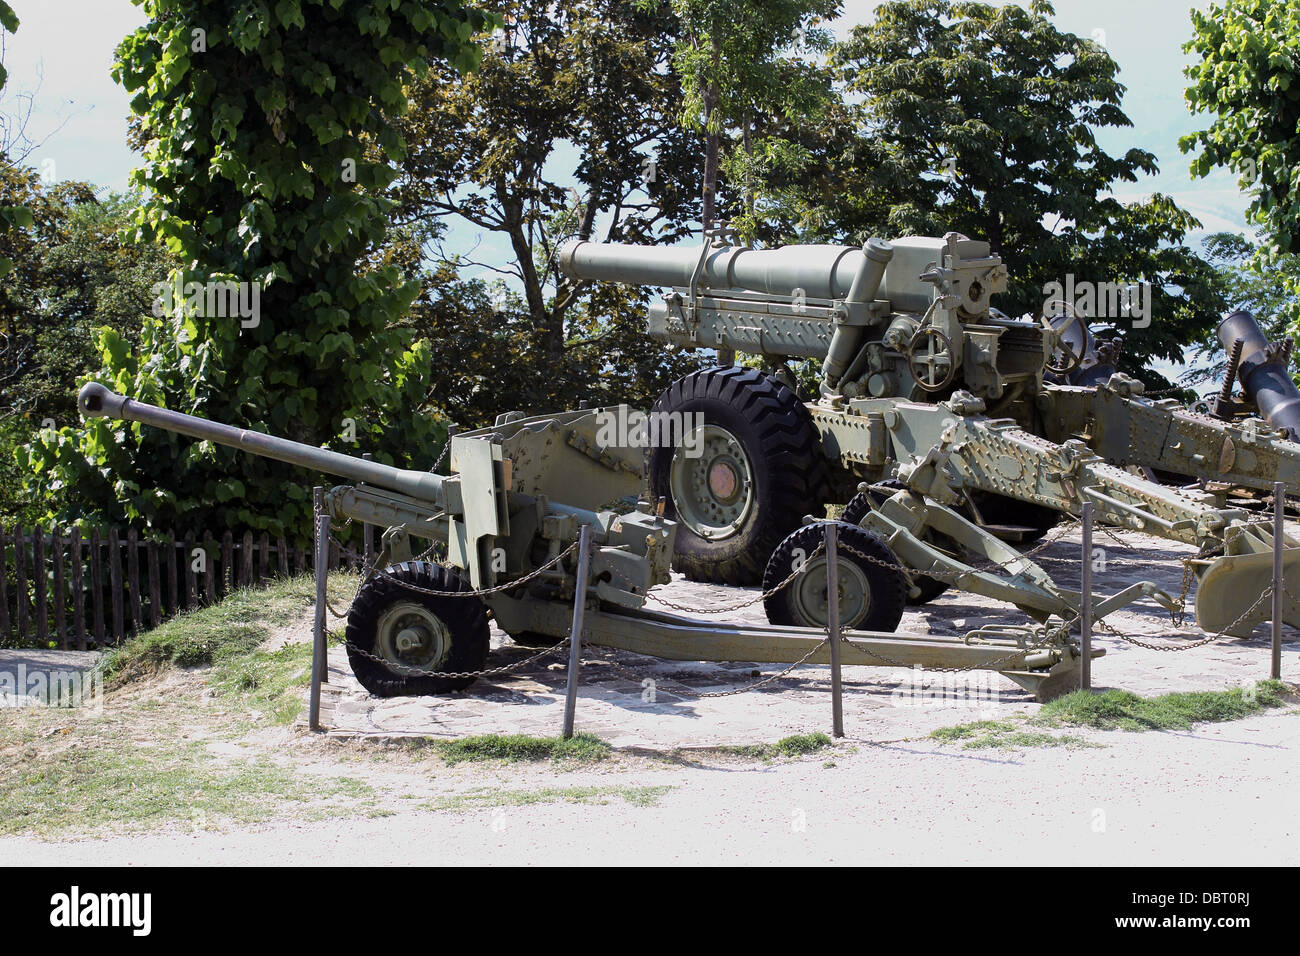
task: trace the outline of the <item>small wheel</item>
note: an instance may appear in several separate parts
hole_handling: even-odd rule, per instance
[[[913,595],[909,589],[907,601],[908,606],[918,606],[926,604],[943,594],[949,589],[950,585],[938,579],[922,574],[908,571],[912,586],[919,592]],[[867,492],[857,492],[845,507],[840,520],[858,526],[872,508],[873,502],[872,498]],[[875,503],[907,487],[898,479],[887,479],[872,485],[872,491],[879,490],[882,496]],[[942,543],[936,543],[934,533],[928,533],[924,539],[930,544],[943,547]],[[946,536],[938,536],[945,542],[950,541]]]
[[[428,595],[414,588],[442,591],[469,591],[469,586],[457,573],[429,562],[406,562],[389,567],[361,587],[347,618],[346,638],[349,663],[359,682],[370,693],[380,697],[431,695],[462,689],[473,683],[473,678],[440,677],[427,672],[464,672],[484,669],[489,649],[489,628],[484,606],[478,598]]]
[[[900,622],[906,601],[907,581],[896,557],[880,537],[864,528],[842,522],[836,522],[840,542],[847,547],[838,548],[838,595],[841,626],[846,629],[894,632]],[[764,605],[770,624],[824,628],[828,620],[826,558],[823,552],[807,564],[803,572],[785,587],[765,599]],[[766,566],[763,579],[764,590],[770,590],[788,577],[825,540],[822,522],[802,527],[788,536],[773,553]],[[868,556],[862,559],[849,548]]]
[[[674,439],[650,450],[647,465],[652,494],[666,498],[666,516],[678,522],[674,548],[674,567],[691,580],[749,586],[759,583],[764,562],[786,535],[799,526],[801,516],[825,498],[827,460],[809,412],[791,388],[753,368],[731,367],[701,370],[676,381],[657,401],[652,413],[673,424]]]
[[[1071,303],[1058,299],[1048,303],[1044,308],[1044,313],[1039,320],[1047,331],[1053,333],[1056,343],[1045,365],[1046,370],[1059,377],[1067,376],[1081,366],[1087,353],[1090,334],[1087,324]],[[1045,313],[1048,307],[1061,306],[1070,311],[1070,318],[1065,322],[1058,325],[1057,320],[1065,317],[1060,314],[1050,317]],[[1068,334],[1075,330],[1077,343],[1072,343]]]
[[[909,371],[918,387],[927,392],[936,393],[946,388],[954,379],[956,372],[956,361],[951,340],[936,328],[927,327],[918,331],[909,343],[907,358]]]

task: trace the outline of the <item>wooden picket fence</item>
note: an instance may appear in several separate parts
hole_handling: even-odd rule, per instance
[[[60,530],[25,529],[19,525],[7,533],[0,527],[0,640],[6,644],[86,650],[90,645],[104,647],[159,624],[181,611],[211,605],[236,589],[258,586],[271,579],[312,571],[312,546],[247,531],[237,537],[228,530],[222,537],[171,534],[142,538],[135,529]],[[360,568],[366,554],[331,543],[330,569]],[[366,534],[364,551],[369,552],[371,535]]]

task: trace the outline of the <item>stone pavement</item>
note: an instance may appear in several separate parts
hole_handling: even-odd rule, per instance
[[[614,746],[665,749],[752,744],[830,728],[829,667],[807,665],[763,688],[732,696],[696,698],[683,691],[723,691],[780,671],[784,665],[678,662],[592,647],[585,649],[576,722],[579,730],[598,734]],[[529,666],[525,673],[479,681],[464,691],[439,697],[380,699],[369,696],[353,679],[342,647],[330,651],[330,682],[325,697],[325,722],[333,735],[379,737],[427,736],[447,738],[489,733],[557,734],[561,728],[567,650]],[[845,667],[844,708],[847,736],[876,742],[918,736],[940,726],[1037,710],[1032,697],[1005,678],[980,670],[959,675],[927,674],[892,667]],[[1270,658],[1267,624],[1248,640],[1229,638],[1177,654],[1140,648],[1102,631],[1094,641],[1108,653],[1093,663],[1094,688],[1118,687],[1143,694],[1229,688],[1267,677]],[[1094,574],[1096,593],[1110,594],[1137,580],[1150,580],[1176,596],[1182,579],[1181,557],[1195,549],[1137,535],[1125,535],[1123,544],[1100,533],[1093,543],[1104,550],[1105,566]],[[908,609],[898,630],[905,633],[956,635],[986,623],[1027,623],[1020,611],[974,595],[949,592],[924,607]],[[1203,637],[1190,616],[1182,630],[1174,627],[1167,612],[1148,600],[1107,617],[1108,624],[1125,634],[1172,647]],[[757,591],[688,582],[677,576],[661,592],[672,601],[701,609],[734,603]],[[1081,547],[1077,529],[1035,556],[1062,586],[1078,588]],[[494,627],[491,667],[526,658],[536,650],[518,647]],[[1300,682],[1300,635],[1284,629],[1283,678]],[[730,620],[765,621],[760,603],[726,616]],[[641,677],[635,681],[609,666],[611,658]]]

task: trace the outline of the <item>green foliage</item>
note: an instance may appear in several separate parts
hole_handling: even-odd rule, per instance
[[[456,358],[435,368],[431,394],[461,424],[478,425],[509,409],[557,410],[585,401],[649,403],[674,378],[695,367],[695,361],[670,355],[643,334],[644,296],[637,290],[608,285],[588,290],[559,275],[553,264],[558,243],[574,235],[592,236],[599,225],[604,239],[644,243],[675,241],[687,235],[697,207],[700,160],[691,136],[680,129],[681,89],[670,62],[678,27],[665,2],[644,7],[626,0],[564,0],[552,3],[505,2],[498,6],[508,26],[491,38],[478,71],[460,76],[447,69],[434,69],[412,85],[413,104],[400,123],[408,148],[397,190],[396,220],[411,230],[404,240],[441,263],[420,273],[424,290],[412,313],[413,328],[438,343],[439,354]],[[455,221],[507,243],[513,262],[493,269],[503,281],[459,280],[460,269],[479,265],[470,252],[449,255],[439,244],[447,221]]]
[[[951,230],[988,240],[1008,264],[1011,281],[996,305],[1009,315],[1041,314],[1045,285],[1073,273],[1077,282],[1152,282],[1152,327],[1125,331],[1127,370],[1144,373],[1151,358],[1181,359],[1184,344],[1212,323],[1223,305],[1214,287],[1214,272],[1182,240],[1198,222],[1161,194],[1125,206],[1111,192],[1157,169],[1154,156],[1136,148],[1112,157],[1097,145],[1096,130],[1132,125],[1120,108],[1124,87],[1117,81],[1118,65],[1094,42],[1056,29],[1049,19],[1053,8],[1040,0],[1025,8],[943,0],[899,0],[877,6],[875,21],[855,28],[849,38],[832,49],[830,61],[847,94],[822,123],[791,133],[814,160],[795,177],[779,178],[768,187],[782,201],[769,211],[773,226],[763,238],[790,241],[861,241],[870,236],[942,235]]]
[[[1238,720],[1283,705],[1286,688],[1280,681],[1261,681],[1251,687],[1217,691],[1167,693],[1153,698],[1144,698],[1127,691],[1109,690],[1101,693],[1077,692],[1056,699],[1043,706],[1039,717],[1043,722],[1053,725],[1085,726],[1106,730],[1146,731],[1151,730],[1186,729],[1198,723]]]
[[[405,146],[392,121],[406,107],[405,83],[433,63],[468,70],[478,61],[476,36],[496,22],[490,14],[452,2],[437,7],[384,0],[281,0],[272,8],[260,0],[138,0],[150,21],[120,45],[114,75],[132,95],[147,164],[133,180],[150,198],[137,219],[137,238],[163,240],[182,265],[172,278],[178,284],[234,281],[261,293],[257,315],[233,317],[188,294],[146,318],[137,352],[118,332],[101,334],[102,379],[116,391],[156,404],[357,454],[370,449],[381,460],[430,464],[443,437],[441,426],[421,411],[432,350],[399,324],[419,291],[391,265],[372,260],[385,238],[390,203],[385,195]],[[132,426],[96,420],[32,445],[27,464],[34,481],[112,519],[263,529],[278,534],[304,529],[310,510],[308,477],[289,467]],[[350,419],[358,440],[348,442]]]
[[[1185,69],[1189,82],[1185,99],[1193,112],[1209,114],[1211,125],[1180,140],[1184,152],[1194,153],[1190,171],[1196,176],[1207,176],[1214,167],[1225,167],[1238,175],[1241,187],[1251,195],[1248,217],[1265,228],[1270,244],[1262,251],[1266,264],[1277,266],[1281,255],[1300,251],[1300,204],[1296,200],[1294,171],[1300,163],[1300,6],[1269,0],[1228,0],[1191,13],[1195,35],[1183,49],[1198,59]]]

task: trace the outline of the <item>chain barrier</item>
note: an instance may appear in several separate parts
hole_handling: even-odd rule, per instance
[[[670,601],[651,592],[646,593],[647,598],[657,603],[683,612],[709,615],[727,613],[755,605],[776,594],[791,583],[807,569],[815,558],[824,553],[825,548],[824,541],[809,555],[782,581],[770,589],[761,592],[755,598],[739,602],[735,604],[712,608],[700,608],[687,606]],[[626,584],[634,586],[632,582],[615,569],[610,569]]]
[[[668,692],[681,696],[700,699],[729,697],[753,691],[786,677],[806,662],[819,650],[829,645],[829,638],[824,638],[810,649],[805,655],[778,672],[741,686],[724,691],[707,692],[694,690],[676,680],[664,679],[669,683],[677,686],[681,690],[672,690]],[[647,679],[652,680],[658,685],[662,679],[658,677],[645,677],[612,659],[605,657],[599,657],[592,660],[607,665],[622,676],[639,684]]]
[[[566,636],[555,644],[527,657],[512,663],[478,671],[466,671],[460,672],[423,669],[399,664],[352,645],[348,646],[349,653],[354,653],[380,664],[391,670],[396,669],[401,676],[412,677],[432,677],[456,679],[476,678],[500,675],[517,671],[566,647],[571,643],[571,636]]]

